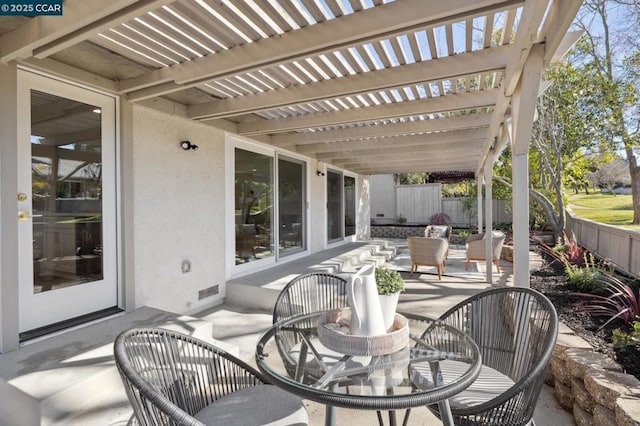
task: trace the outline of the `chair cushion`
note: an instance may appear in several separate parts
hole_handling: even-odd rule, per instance
[[[432,225],[429,231],[429,235],[427,235],[427,237],[432,238],[446,238],[446,235],[448,230],[448,226],[442,226]]]
[[[509,377],[492,368],[482,365],[480,373],[476,380],[466,389],[460,393],[450,398],[449,402],[452,410],[466,408],[484,403],[498,396],[515,384]],[[431,370],[428,362],[422,362],[411,366],[412,370],[411,375],[413,384],[420,388],[433,388],[433,383]],[[469,368],[468,364],[457,361],[446,360],[440,362],[440,367],[444,383],[449,383]]]
[[[244,426],[257,426],[261,425],[276,426],[284,425],[301,426],[309,424],[306,410],[300,398],[275,386],[265,384],[250,387],[231,393],[217,400],[197,413],[195,418],[207,425]]]

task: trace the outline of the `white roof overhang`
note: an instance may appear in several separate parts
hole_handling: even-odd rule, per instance
[[[576,42],[577,34],[567,32],[582,0],[452,0],[432,3],[422,0],[176,0],[65,0],[62,17],[1,17],[0,22],[0,61],[16,62],[122,95],[127,100],[148,105],[172,105],[172,112],[314,158],[360,174],[451,171],[481,172],[488,154],[502,143],[503,128],[531,50],[541,51],[544,65],[559,59]]]

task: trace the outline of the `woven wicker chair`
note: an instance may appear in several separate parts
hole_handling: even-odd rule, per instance
[[[483,364],[480,376],[469,388],[449,400],[455,425],[524,425],[533,424],[532,416],[551,358],[558,331],[558,321],[555,309],[549,300],[539,292],[528,288],[501,287],[487,290],[469,298],[454,306],[439,317],[442,321],[464,331],[471,336],[480,348]],[[430,410],[439,415],[437,406],[428,406]]]
[[[412,237],[407,237],[411,260],[411,274],[417,270],[419,266],[435,266],[440,280],[445,269],[445,261],[448,250],[448,244],[446,240],[442,238]]]
[[[114,345],[115,361],[129,399],[133,407],[134,415],[139,424],[152,426],[161,425],[186,425],[190,426],[217,425],[307,425],[308,417],[301,399],[277,387],[267,384],[261,373],[223,350],[187,335],[158,328],[134,328],[122,332],[116,339]]]
[[[481,261],[486,260],[486,241],[484,238],[484,232],[479,234],[473,235],[467,238],[466,243],[466,259],[465,270],[467,269],[471,260],[476,260]],[[499,274],[500,272],[499,261],[506,236],[506,235],[500,232],[494,232],[492,238],[492,255],[493,257],[492,261],[495,265]]]
[[[273,323],[293,317],[297,315],[306,314],[332,309],[348,307],[348,300],[346,291],[347,281],[336,275],[320,272],[315,272],[299,276],[290,281],[283,289],[276,300],[273,313]],[[301,343],[301,337],[299,333],[292,331],[284,333],[278,333],[276,342],[288,373],[294,378],[297,365],[297,359],[293,358],[297,352],[292,349]],[[308,364],[305,369],[305,375],[302,379],[306,382],[313,382],[320,378],[324,373],[319,364],[314,368],[313,364]],[[307,327],[312,329],[316,325],[310,322]]]

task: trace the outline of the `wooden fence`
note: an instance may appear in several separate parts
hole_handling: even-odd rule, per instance
[[[640,232],[600,223],[589,220],[578,218],[568,209],[566,231],[574,234],[578,243],[596,254],[600,257],[606,259],[615,265],[620,269],[637,277],[640,277]]]

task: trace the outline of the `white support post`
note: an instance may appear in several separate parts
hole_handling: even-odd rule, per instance
[[[512,190],[513,222],[512,226],[514,245],[513,267],[514,281],[514,286],[525,287],[529,287],[529,203],[528,188],[529,184],[528,167],[528,154],[514,154],[512,157],[512,170],[513,186]]]
[[[479,174],[476,178],[477,192],[477,223],[478,233],[483,233],[483,195],[482,197],[483,176]]]
[[[485,162],[484,167],[485,195],[485,210],[486,256],[486,281],[491,284],[493,284],[493,257],[492,242],[493,216],[492,187],[493,169],[494,155],[493,151],[490,151]]]
[[[529,186],[528,153],[537,100],[543,67],[544,46],[536,44],[531,50],[525,63],[520,83],[513,94],[512,103],[512,123],[513,127],[510,132],[512,148],[512,169],[513,185],[512,190],[514,255],[513,278],[515,286],[524,287],[530,287],[529,254]]]

